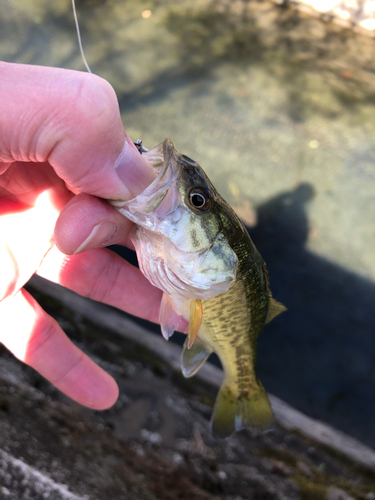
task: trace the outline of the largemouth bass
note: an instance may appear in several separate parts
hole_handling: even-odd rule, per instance
[[[135,246],[141,271],[152,284],[164,292],[160,312],[160,322],[163,335],[168,339],[177,327],[181,316],[189,321],[189,332],[184,345],[181,361],[183,375],[188,378],[196,373],[213,351],[217,354],[223,366],[224,378],[215,403],[211,423],[213,435],[226,436],[244,427],[266,429],[272,424],[273,416],[267,394],[257,377],[256,368],[257,339],[265,324],[286,308],[272,298],[265,263],[252,242],[244,226],[233,210],[217,192],[203,170],[194,160],[177,152],[170,140],[166,139],[162,144],[142,154],[158,172],[157,178],[142,194],[127,202],[111,202],[121,213],[137,225],[132,239]]]

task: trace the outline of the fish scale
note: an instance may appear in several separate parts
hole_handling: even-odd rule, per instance
[[[215,345],[214,349],[220,359],[224,359],[231,362],[226,364],[226,376],[233,386],[237,388],[237,392],[242,392],[248,388],[256,385],[256,347],[258,332],[252,323],[252,309],[248,305],[244,283],[238,279],[231,287],[227,293],[203,303],[204,318],[202,332],[199,333],[200,337],[210,345]],[[246,377],[242,374],[246,371]],[[243,370],[245,365],[247,369]]]

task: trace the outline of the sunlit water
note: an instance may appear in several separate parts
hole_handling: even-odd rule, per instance
[[[148,148],[170,137],[177,149],[200,163],[218,189],[243,217],[270,270],[271,284],[275,297],[286,304],[289,311],[269,325],[260,339],[259,360],[260,377],[267,389],[308,414],[326,421],[374,446],[375,390],[375,237],[374,223],[375,203],[375,81],[374,40],[266,2],[138,1],[77,1],[85,53],[93,72],[107,79],[114,87],[118,96],[125,128],[134,140],[141,137]],[[83,69],[77,42],[70,0],[45,1],[0,0],[0,57],[8,61]]]

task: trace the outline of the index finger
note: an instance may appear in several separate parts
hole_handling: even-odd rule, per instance
[[[17,161],[48,161],[73,192],[85,192],[105,199],[128,199],[134,197],[152,182],[154,175],[151,168],[138,152],[124,131],[114,90],[106,81],[95,75],[70,70],[6,63],[0,62],[0,161],[6,163]]]

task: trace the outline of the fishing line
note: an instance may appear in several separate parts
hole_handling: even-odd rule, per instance
[[[92,72],[86,60],[82,44],[81,36],[79,26],[75,3],[75,0],[72,0],[72,4],[74,17],[79,46],[82,58],[87,70],[91,75],[93,73]],[[149,150],[142,145],[142,141],[139,139],[134,145],[136,146],[140,154],[147,151]]]
[[[79,26],[76,9],[75,4],[75,0],[72,0],[73,11],[75,22],[78,39],[81,55],[87,70],[89,73],[93,73],[92,72],[86,60],[83,49],[80,32]]]

